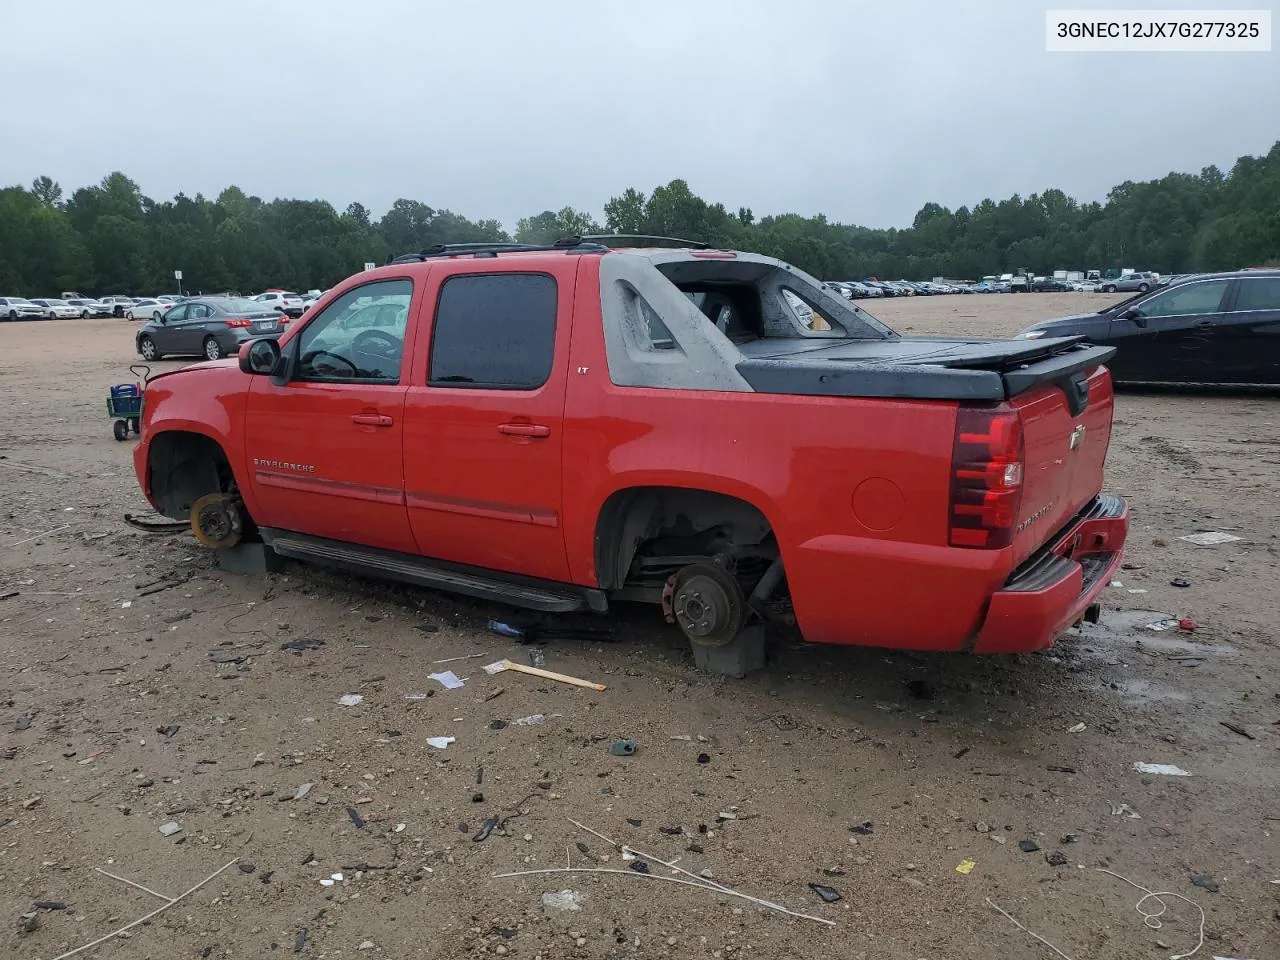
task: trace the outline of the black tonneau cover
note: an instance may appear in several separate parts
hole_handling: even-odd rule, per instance
[[[1005,401],[1044,383],[1066,384],[1087,370],[1109,361],[1116,348],[1088,345],[1079,336],[1030,340],[989,340],[897,337],[885,339],[766,338],[739,345],[744,357],[736,368],[756,392],[799,395],[975,401]]]

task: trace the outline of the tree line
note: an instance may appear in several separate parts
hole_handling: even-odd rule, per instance
[[[271,286],[295,289],[326,288],[371,262],[441,243],[491,241],[550,242],[569,235],[616,233],[673,236],[780,257],[823,279],[975,277],[1027,268],[1039,274],[1056,269],[1104,269],[1127,266],[1173,273],[1236,268],[1280,261],[1280,145],[1278,141],[1264,157],[1242,156],[1226,175],[1215,167],[1115,186],[1103,202],[1080,203],[1057,189],[954,209],[926,202],[907,228],[874,229],[791,213],[757,218],[749,207],[729,208],[694,195],[684,180],[674,180],[647,193],[630,187],[604,205],[602,218],[568,207],[520,219],[513,236],[496,220],[477,220],[415,200],[399,199],[378,220],[359,202],[340,212],[324,200],[261,199],[231,185],[212,200],[200,195],[156,202],[120,171],[64,197],[61,185],[42,175],[30,185],[0,189],[0,295],[50,296],[67,289],[95,295],[160,293],[174,289],[173,270],[182,269],[188,289],[252,293]]]

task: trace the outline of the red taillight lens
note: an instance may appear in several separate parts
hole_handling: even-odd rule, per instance
[[[958,411],[952,463],[949,542],[951,546],[993,549],[1008,546],[1013,540],[1021,498],[1024,450],[1022,430],[1018,414],[1006,407],[984,408],[962,408]]]
[[[231,319],[223,321],[228,328],[247,328],[252,327],[253,323],[251,320],[245,319]]]

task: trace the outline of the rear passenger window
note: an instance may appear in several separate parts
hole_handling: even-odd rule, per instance
[[[1280,310],[1280,278],[1243,278],[1241,282],[1236,308],[1240,311],[1265,310]]]
[[[556,280],[546,274],[507,274],[462,275],[449,278],[442,287],[435,316],[428,383],[433,386],[531,390],[542,386],[550,376],[554,356],[557,298]]]

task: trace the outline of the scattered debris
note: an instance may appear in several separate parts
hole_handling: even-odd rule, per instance
[[[183,828],[180,824],[174,821],[170,821],[161,825],[158,829],[162,836],[166,837],[170,837],[180,832]]]
[[[367,823],[354,808],[349,806],[346,809],[347,814],[357,829],[362,829]]]
[[[529,649],[529,657],[530,665],[536,668],[544,668],[546,665],[546,659],[544,649],[536,646]]]
[[[976,867],[976,861],[969,859],[965,859],[958,864],[955,868],[955,872],[965,875],[969,875]]]
[[[67,909],[67,904],[61,901],[47,900],[42,900],[34,902],[33,907],[36,909],[41,909],[51,911],[63,911]]]
[[[1046,770],[1050,772],[1056,772],[1075,775],[1077,771],[1074,767],[1058,765],[1047,765]]]
[[[1087,729],[1086,724],[1082,722],[1078,722],[1067,730],[1068,733],[1076,734],[1083,732]]]
[[[966,746],[967,747],[963,747],[954,754],[953,755],[953,759],[961,759],[969,752],[971,748]]]
[[[280,645],[280,649],[286,651],[291,651],[297,653],[318,649],[324,645],[326,641],[319,639],[304,638],[285,642]]]
[[[1000,907],[989,898],[984,898],[986,903],[1005,917],[1017,927],[1024,932],[1050,949],[1065,960],[1071,960],[1071,958],[1066,954],[1047,940],[1030,930],[1008,913]]]
[[[661,833],[670,836],[676,836],[683,835],[684,831],[682,826],[676,826],[674,827],[660,827],[659,829]]]
[[[696,759],[696,763],[704,765],[710,763],[711,759],[710,755],[704,752],[698,755]]]
[[[1195,875],[1190,878],[1192,884],[1209,892],[1217,894],[1220,890],[1220,886],[1213,878],[1207,875]]]
[[[15,720],[13,728],[15,732],[20,732],[30,729],[32,722],[32,717],[24,715],[19,717]]]
[[[433,695],[433,690],[425,693],[417,692],[411,692],[405,695],[405,699],[411,701],[419,701],[427,699]]]
[[[301,928],[296,936],[293,951],[295,953],[299,953],[303,951],[307,942],[308,936],[308,932],[307,928]]]
[[[874,824],[870,821],[866,821],[859,825],[851,826],[850,831],[860,836],[871,836],[874,831]]]
[[[1192,774],[1174,765],[1168,764],[1161,764],[1138,762],[1134,762],[1133,769],[1138,772],[1149,774],[1186,777]]]
[[[1059,842],[1064,845],[1078,843],[1080,838],[1078,834],[1070,833],[1061,836]]]
[[[493,816],[484,822],[478,831],[471,839],[475,842],[481,842],[486,839],[499,824],[499,816]]]
[[[1025,840],[1019,841],[1018,846],[1022,853],[1030,853],[1039,851],[1040,849],[1037,843],[1033,840]]]
[[[216,664],[239,664],[248,660],[248,655],[241,650],[233,649],[227,649],[225,650],[214,650],[209,653],[209,657],[210,661]]]
[[[239,871],[243,874],[250,875],[256,872],[256,865],[250,862],[241,862],[238,866]]]
[[[160,734],[166,738],[170,738],[180,731],[180,725],[171,724],[162,726],[156,728],[156,732]]]
[[[514,723],[520,726],[528,726],[537,725],[543,723],[546,719],[545,715],[541,714],[532,715],[516,719]],[[494,727],[494,729],[501,729],[501,727]],[[507,725],[503,722],[503,726]]]
[[[315,784],[308,782],[299,786],[291,799],[295,801],[300,800],[306,797]]]
[[[638,873],[647,874],[650,872],[648,864],[642,860],[633,860],[629,865],[630,869]]]
[[[494,675],[508,671],[519,672],[572,685],[586,688],[602,692],[608,689],[606,685],[588,681],[578,678],[516,663],[508,659],[504,659],[482,667],[488,675]]]
[[[464,686],[464,681],[451,670],[440,673],[433,673],[429,675],[429,678],[438,682],[446,689],[457,689]]]
[[[1144,629],[1160,632],[1177,628],[1179,622],[1177,618],[1166,618],[1161,620],[1146,624]]]
[[[1184,578],[1175,578],[1170,581],[1170,585],[1179,588],[1188,588],[1191,586],[1191,582]]]
[[[1238,735],[1246,738],[1252,740],[1257,738],[1241,725],[1228,721],[1220,721],[1220,724]]]
[[[1180,618],[1178,621],[1178,629],[1184,632],[1194,632],[1197,628],[1197,624],[1191,618]]]
[[[611,747],[611,753],[615,756],[628,756],[633,755],[636,751],[636,742],[631,739],[622,739],[614,742]]]
[[[1243,538],[1228,533],[1216,532],[1202,532],[1179,537],[1179,540],[1201,546],[1211,546],[1241,541]]]
[[[825,903],[833,903],[842,899],[842,895],[837,890],[832,887],[825,885],[813,883],[808,883],[809,888],[821,898]]]
[[[1117,804],[1112,801],[1111,808],[1112,816],[1119,816],[1123,815],[1130,819],[1142,819],[1139,813],[1126,803]]]
[[[542,895],[541,902],[545,908],[563,911],[579,911],[585,898],[584,894],[568,889],[553,893],[549,892]]]
[[[342,882],[344,878],[342,873],[334,873],[328,877],[319,879],[320,884],[327,887],[335,885],[337,883]]]
[[[345,694],[339,698],[338,702],[340,706],[349,707],[359,705],[364,700],[363,695],[359,694]]]
[[[171,898],[136,883],[100,870],[105,875],[139,889],[165,901],[163,905],[126,925],[112,932],[81,946],[58,955],[54,960],[63,960],[91,949],[113,938],[126,935],[132,929],[145,923],[174,906],[203,887],[237,862],[238,858],[230,861],[213,873],[177,897]]]
[[[507,722],[501,719],[494,719],[489,725],[491,730],[499,730],[503,729],[508,725]],[[523,719],[529,719],[528,717]]]
[[[1061,851],[1054,851],[1046,854],[1045,858],[1047,863],[1051,866],[1060,867],[1068,864],[1068,858]]]
[[[493,700],[502,695],[505,691],[503,687],[497,687],[483,698],[483,702],[488,702]]]

